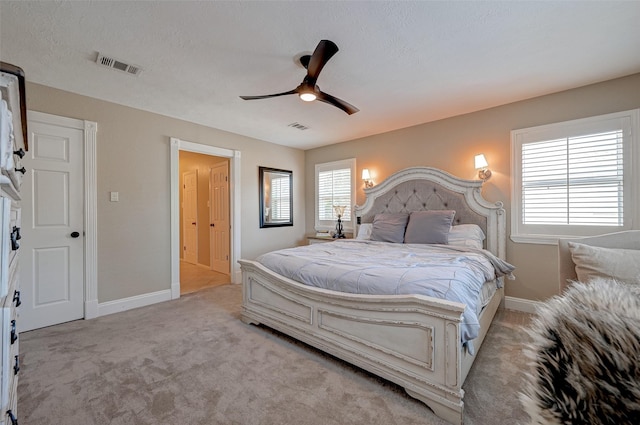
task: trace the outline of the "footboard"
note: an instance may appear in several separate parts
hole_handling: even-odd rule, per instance
[[[263,324],[277,330],[404,387],[408,394],[424,402],[439,416],[452,423],[461,424],[463,412],[463,390],[462,353],[460,341],[460,326],[464,305],[423,296],[383,296],[348,294],[306,286],[272,272],[257,262],[241,260],[243,287],[243,307],[242,318],[245,323]]]

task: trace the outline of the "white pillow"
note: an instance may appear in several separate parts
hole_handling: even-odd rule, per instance
[[[466,247],[477,249],[482,249],[485,238],[485,234],[479,226],[474,224],[462,224],[453,226],[452,226],[449,232],[448,239],[448,244],[451,245]]]
[[[373,224],[371,223],[365,223],[360,225],[356,239],[359,240],[370,240]]]
[[[617,249],[597,247],[572,242],[568,242],[568,246],[574,263],[576,264],[575,270],[579,281],[586,283],[596,278],[602,277],[607,278],[612,278],[620,282],[640,284],[640,250],[624,249]]]

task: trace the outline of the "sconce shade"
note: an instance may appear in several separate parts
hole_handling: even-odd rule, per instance
[[[479,154],[475,156],[475,169],[484,169],[488,167],[488,164],[484,155],[485,154]]]
[[[369,180],[371,179],[369,171],[366,167],[365,169],[362,170],[362,179],[365,180]]]

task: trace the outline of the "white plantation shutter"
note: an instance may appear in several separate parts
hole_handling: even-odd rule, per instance
[[[522,223],[529,224],[603,225],[612,226],[623,226],[624,222],[623,208],[624,202],[623,136],[621,129],[616,131],[526,144],[522,148]]]
[[[633,127],[638,125],[638,110],[526,129],[512,131],[513,170],[514,186],[512,197],[512,240],[526,242],[527,237],[544,237],[550,243],[561,236],[583,236],[632,229],[633,205],[637,203],[639,189],[631,184],[633,165],[632,151],[637,141],[633,142]]]
[[[319,207],[318,212],[320,220],[337,220],[334,208],[335,205],[346,206],[344,216],[341,221],[351,221],[351,170],[347,168],[337,170],[320,172],[318,176],[318,203]]]
[[[291,210],[290,199],[290,180],[288,176],[286,177],[271,179],[271,194],[270,213],[273,220],[282,221],[288,221],[291,219],[290,214]]]
[[[316,230],[329,230],[335,228],[337,217],[335,213],[334,206],[346,206],[344,214],[341,219],[345,224],[345,228],[351,228],[352,216],[352,212],[354,201],[354,189],[355,159],[346,160],[316,165]]]

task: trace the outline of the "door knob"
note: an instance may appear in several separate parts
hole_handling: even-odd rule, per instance
[[[69,235],[73,238],[78,238],[80,234],[78,233],[80,232],[75,231],[73,232]]]
[[[210,227],[215,227],[215,225],[216,224],[212,223],[211,222]]]
[[[196,225],[196,222],[192,222],[192,225]]]

